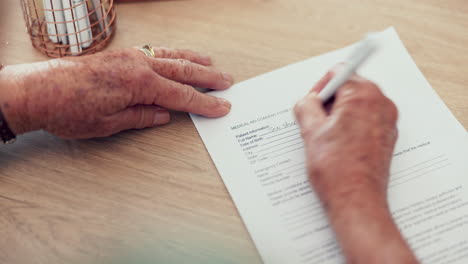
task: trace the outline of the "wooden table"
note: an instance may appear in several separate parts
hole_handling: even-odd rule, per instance
[[[105,139],[72,141],[60,140],[41,131],[22,136],[15,145],[0,146],[0,263],[116,263],[118,259],[130,264],[133,257],[151,256],[156,263],[183,262],[204,263],[257,263],[261,261],[228,193],[187,114],[176,114],[171,124],[159,128],[127,132]],[[394,25],[419,67],[458,119],[468,129],[468,2],[464,0],[362,0],[358,1],[340,0],[213,0],[175,1],[135,1],[117,4],[118,30],[109,50],[152,42],[156,45],[193,49],[214,56],[217,67],[232,73],[240,81],[291,63],[347,45],[359,39],[364,33]],[[31,48],[25,29],[18,0],[1,0],[0,64],[24,63],[48,59]]]

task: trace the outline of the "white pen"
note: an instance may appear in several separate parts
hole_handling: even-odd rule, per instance
[[[373,39],[375,38],[373,34],[369,34],[365,39],[360,42],[352,53],[346,61],[344,66],[328,83],[319,93],[319,97],[321,98],[322,102],[326,102],[332,98],[336,92],[344,83],[348,81],[351,77],[357,70],[374,52],[377,48],[377,42]]]

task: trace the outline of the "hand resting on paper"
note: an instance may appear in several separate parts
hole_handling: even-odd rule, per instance
[[[389,169],[394,147],[397,137],[397,110],[392,101],[385,97],[376,85],[356,75],[338,90],[334,102],[325,109],[317,94],[333,76],[334,72],[329,72],[315,86],[295,107],[295,113],[300,126],[305,145],[309,178],[318,196],[321,200],[337,239],[349,263],[417,263],[416,259],[394,223],[388,207],[387,198],[387,184],[389,176]]]
[[[210,117],[218,117],[226,115],[230,110],[231,104],[225,100],[197,92],[192,86],[220,90],[229,88],[233,82],[232,77],[211,67],[211,59],[191,51],[155,48],[156,58],[147,57],[140,51],[133,49],[104,52],[89,56],[58,59],[29,64],[7,66],[0,70],[0,108],[12,131],[17,134],[43,129],[62,138],[80,138],[105,137],[126,129],[152,127],[170,122],[168,109],[194,113]]]

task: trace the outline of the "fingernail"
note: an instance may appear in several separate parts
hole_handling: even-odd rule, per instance
[[[158,109],[156,113],[154,114],[153,125],[154,126],[165,124],[169,122],[170,120],[170,115],[166,110],[162,109]]]
[[[228,110],[230,110],[232,106],[230,102],[222,98],[218,98],[219,103],[225,108]]]
[[[225,81],[229,82],[229,84],[232,84],[234,80],[232,76],[233,75],[231,75],[228,73],[224,72],[223,74],[222,72],[222,76]]]

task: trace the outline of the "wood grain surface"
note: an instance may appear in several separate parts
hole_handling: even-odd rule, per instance
[[[192,123],[186,114],[174,113],[172,123],[158,128],[126,132],[106,139],[71,141],[61,140],[41,131],[22,136],[14,145],[0,146],[0,264],[18,263],[144,263],[145,258],[152,259],[152,263],[261,263],[260,258],[225,187]],[[468,2],[463,0],[227,0],[176,0],[172,1],[127,1],[117,4],[117,33],[109,49],[138,46],[149,42],[161,46],[193,49],[213,56],[216,66],[233,74],[240,81],[294,62],[345,46],[360,39],[366,32],[381,30],[394,25],[412,56],[433,87],[464,126],[468,129]],[[0,0],[0,63],[11,64],[34,62],[49,59],[33,49],[26,33],[19,0]]]

